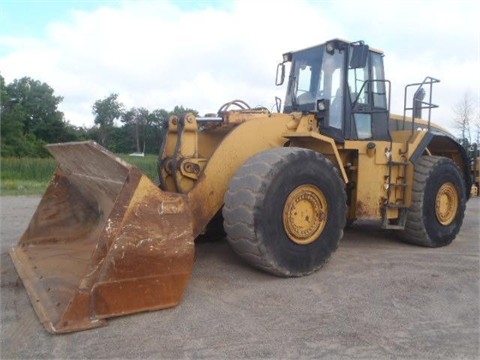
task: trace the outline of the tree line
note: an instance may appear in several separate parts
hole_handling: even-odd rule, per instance
[[[129,153],[133,152],[157,154],[161,142],[166,130],[166,123],[171,114],[180,115],[186,112],[192,112],[198,116],[198,111],[180,106],[175,106],[174,110],[156,109],[151,112],[147,109],[134,107],[127,109],[118,99],[118,94],[113,93],[106,97],[95,101],[92,107],[92,114],[94,118],[94,125],[90,127],[79,127],[72,125],[58,109],[59,104],[63,101],[63,97],[55,95],[53,89],[46,83],[27,77],[13,80],[10,84],[6,84],[4,79],[0,74],[0,89],[1,157],[43,157],[50,156],[44,146],[49,143],[55,143],[73,141],[94,140],[115,153]]]
[[[94,119],[94,125],[90,127],[78,127],[70,124],[58,107],[64,97],[54,95],[54,90],[46,83],[26,77],[14,80],[7,85],[0,74],[0,102],[1,144],[0,153],[1,157],[44,157],[49,156],[44,146],[49,143],[89,140],[94,140],[115,153],[129,153],[133,152],[157,154],[161,142],[166,132],[166,123],[171,114],[180,115],[186,112],[191,112],[198,116],[198,111],[177,105],[173,110],[158,109],[151,111],[144,108],[132,107],[128,109],[120,102],[116,93],[95,101],[91,108]],[[480,118],[478,105],[470,92],[466,92],[453,108],[455,116],[452,124],[458,131],[458,139],[466,147],[474,143],[480,143]]]

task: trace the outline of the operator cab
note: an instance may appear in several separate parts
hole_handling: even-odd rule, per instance
[[[353,140],[362,139],[389,140],[388,127],[388,121],[389,115],[386,86],[389,82],[384,79],[383,53],[377,50],[373,50],[362,42],[351,42],[335,39],[324,44],[298,51],[283,54],[283,61],[277,70],[277,85],[281,85],[284,81],[285,63],[291,63],[287,89],[283,112],[288,113],[299,111],[303,113],[315,113],[317,118],[320,131],[340,142],[349,139]]]

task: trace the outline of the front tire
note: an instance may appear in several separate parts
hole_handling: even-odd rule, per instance
[[[440,247],[450,244],[459,232],[463,221],[466,203],[466,196],[465,183],[461,171],[451,159],[437,156],[422,156],[416,164],[415,169],[412,197],[412,203],[407,213],[406,225],[401,238],[407,242],[418,245],[430,247]]]
[[[343,234],[346,216],[346,195],[343,182],[335,166],[323,155],[313,151],[299,148],[277,148],[260,153],[247,160],[232,179],[229,189],[225,196],[225,204],[223,209],[224,227],[227,234],[227,239],[236,253],[253,266],[278,276],[301,276],[309,274],[319,269],[336,249]]]

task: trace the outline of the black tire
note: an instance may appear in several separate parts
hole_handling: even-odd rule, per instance
[[[404,241],[414,244],[429,247],[440,247],[450,244],[459,232],[464,218],[466,198],[465,182],[460,169],[451,159],[437,156],[422,156],[418,161],[415,168],[412,198],[412,203],[407,212],[407,219],[405,229],[400,236]]]
[[[307,275],[321,268],[338,246],[339,241],[342,237],[346,219],[346,195],[343,182],[335,166],[323,155],[310,150],[298,148],[277,148],[257,154],[244,163],[232,179],[226,195],[223,211],[224,225],[228,240],[236,253],[253,266],[275,275],[287,277]]]

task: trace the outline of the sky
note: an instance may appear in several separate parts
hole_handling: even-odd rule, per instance
[[[116,92],[126,108],[137,107],[172,110],[177,104],[198,110],[200,114],[215,113],[223,103],[239,98],[252,106],[260,105],[274,110],[275,96],[285,97],[285,87],[275,87],[276,67],[285,52],[302,49],[337,38],[353,41],[363,40],[371,47],[383,50],[386,76],[392,83],[392,113],[403,114],[404,85],[420,82],[429,75],[442,81],[434,86],[433,101],[439,108],[433,110],[431,120],[454,131],[455,107],[468,93],[478,107],[480,103],[480,2],[473,0],[444,1],[408,0],[182,0],[95,1],[91,0],[0,0],[0,73],[8,83],[26,76],[47,83],[63,100],[59,108],[72,125],[89,127],[93,126],[92,104]]]

